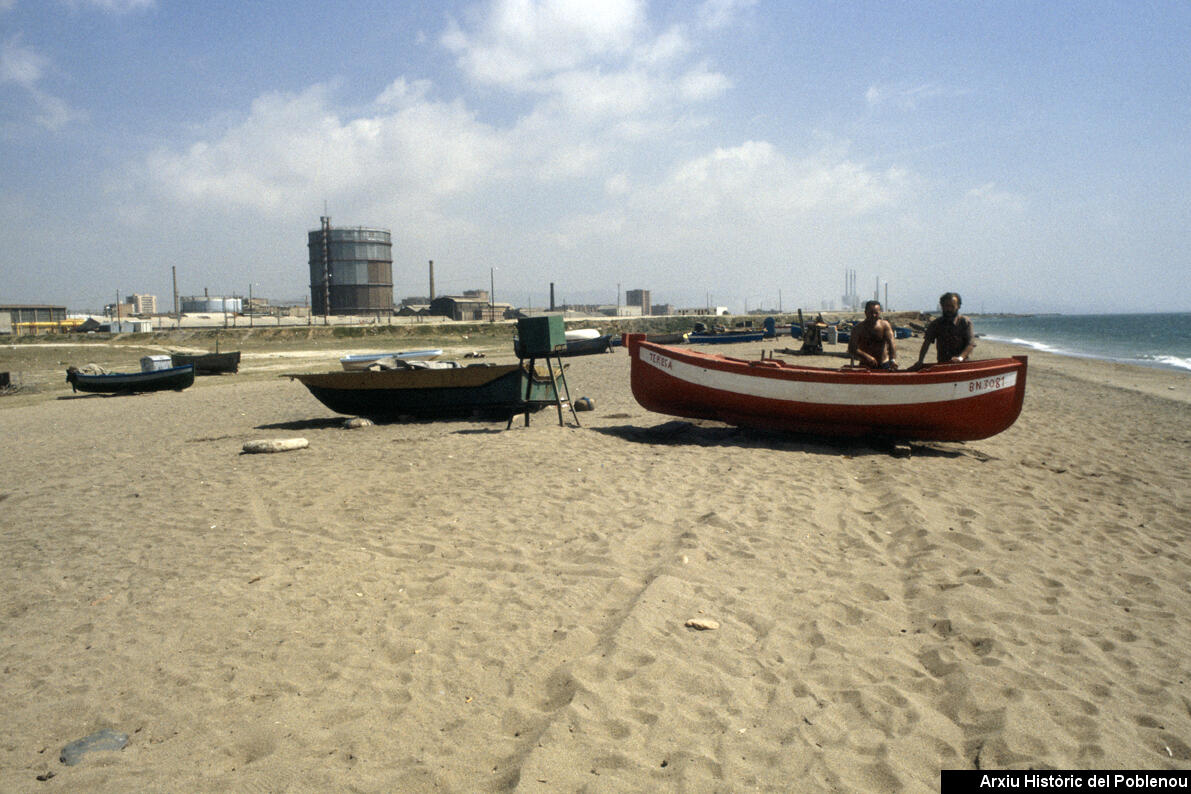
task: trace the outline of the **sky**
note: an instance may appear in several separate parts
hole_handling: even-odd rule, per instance
[[[557,302],[615,304],[627,289],[649,289],[654,303],[747,310],[839,307],[851,270],[863,300],[878,292],[888,309],[931,309],[943,291],[959,291],[969,312],[1099,312],[1191,311],[1191,4],[1182,0],[923,2],[747,0],[489,0],[404,3],[391,0],[0,0],[0,303],[45,303],[92,311],[132,292],[157,294],[161,309],[171,310],[174,270],[180,295],[253,295],[279,302],[309,298],[307,236],[325,212],[334,224],[392,230],[394,298],[428,295],[428,261],[433,260],[438,295],[494,287],[496,301],[543,307],[553,282]]]

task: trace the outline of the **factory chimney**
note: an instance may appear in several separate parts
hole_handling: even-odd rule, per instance
[[[429,298],[432,303],[435,298],[434,268],[433,260],[429,260]]]

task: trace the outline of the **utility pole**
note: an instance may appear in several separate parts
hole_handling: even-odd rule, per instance
[[[494,267],[490,267],[490,323],[494,323],[495,319],[494,280]]]

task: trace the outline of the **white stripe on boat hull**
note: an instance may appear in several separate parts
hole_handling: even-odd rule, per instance
[[[699,366],[641,349],[640,360],[677,379],[706,388],[753,397],[791,402],[846,406],[914,405],[949,402],[1016,388],[1017,371],[991,376],[983,376],[950,382],[907,384],[897,384],[895,375],[890,375],[889,382],[871,383],[835,383],[762,377],[757,373],[735,373]]]

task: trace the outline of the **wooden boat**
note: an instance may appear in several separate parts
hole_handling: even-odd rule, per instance
[[[121,394],[184,389],[192,385],[195,377],[195,369],[192,364],[145,372],[90,374],[81,372],[72,366],[67,369],[67,382],[71,383],[74,392]]]
[[[567,342],[594,339],[602,336],[598,329],[573,329],[564,331],[564,336]]]
[[[974,440],[989,437],[1010,427],[1021,412],[1026,382],[1027,360],[1026,356],[930,366],[918,371],[879,372],[860,369],[838,370],[795,365],[773,359],[751,361],[650,343],[633,334],[625,337],[631,362],[631,385],[634,396],[644,408],[669,415],[716,420],[740,426],[842,437],[875,436],[907,440]]]
[[[170,357],[174,367],[190,364],[194,366],[196,375],[212,375],[238,372],[241,354],[239,351],[197,354],[172,353]]]
[[[369,354],[360,354],[345,356],[340,359],[341,365],[345,371],[357,371],[366,370],[374,364],[385,359],[408,360],[433,359],[443,354],[443,349],[422,349],[416,350]]]
[[[316,399],[335,412],[378,419],[390,419],[402,416],[426,418],[465,418],[475,416],[494,419],[506,419],[527,409],[534,411],[556,402],[554,385],[546,374],[536,370],[531,376],[528,367],[518,364],[499,365],[475,364],[469,366],[443,369],[405,369],[353,371],[283,375],[300,381]]]
[[[692,332],[687,335],[687,343],[692,344],[720,344],[761,341],[764,337],[764,331],[750,331],[746,332],[732,331],[727,331],[720,333],[698,333]]]
[[[561,357],[570,357],[609,352],[614,345],[614,341],[612,335],[598,335],[594,337],[567,339],[565,349],[559,350],[552,354]],[[518,338],[514,337],[514,352],[520,358],[531,358],[525,354]]]
[[[687,343],[689,332],[672,332],[666,333],[646,334],[646,340],[652,342],[660,344],[683,344]]]

